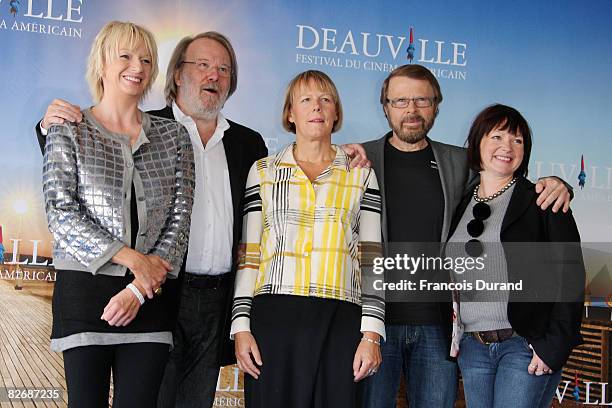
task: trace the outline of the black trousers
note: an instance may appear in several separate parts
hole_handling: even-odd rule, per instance
[[[229,336],[229,333],[222,333],[228,296],[231,290],[230,280],[226,278],[213,287],[208,287],[206,279],[193,279],[189,275],[184,278],[176,327],[173,332],[174,348],[171,352],[159,393],[157,408],[209,408],[213,406],[219,372],[219,352],[221,336]]]
[[[158,391],[169,353],[169,345],[160,343],[132,343],[128,344],[97,346],[88,346],[78,347],[64,351],[64,364],[68,394],[68,408],[109,408],[109,399],[110,378],[112,370],[114,387],[113,402],[113,408],[150,408],[155,406]]]
[[[262,358],[261,374],[257,380],[245,373],[245,400],[247,408],[319,408],[354,407],[356,403],[356,384],[353,380],[352,362],[361,337],[360,329],[361,307],[348,302],[310,297],[274,295],[263,295],[254,297],[251,314],[251,331],[257,342]]]

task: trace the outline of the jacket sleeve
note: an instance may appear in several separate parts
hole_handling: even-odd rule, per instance
[[[260,176],[258,166],[261,160],[254,163],[251,168],[247,180],[244,199],[242,240],[239,249],[239,262],[236,276],[234,296],[232,311],[232,319],[230,336],[233,340],[235,333],[243,331],[250,331],[250,315],[253,296],[260,265],[261,251],[261,243],[263,231],[263,220],[262,201],[260,191]]]
[[[257,149],[256,160],[258,160],[264,158],[268,156],[268,150],[264,140],[261,134],[257,133]]]
[[[74,139],[78,129],[74,124],[52,125],[47,136],[44,151],[43,178],[43,193],[49,229],[53,235],[55,242],[77,261],[86,267],[94,275],[104,265],[125,245],[89,216],[79,201],[78,192],[78,169]]]
[[[193,147],[187,130],[178,123],[178,130],[176,139],[177,147],[177,158],[175,170],[175,181],[173,201],[164,226],[156,243],[151,250],[150,253],[165,259],[173,266],[173,270],[170,274],[177,277],[182,264],[184,256],[187,250],[191,221],[195,183],[195,175]]]
[[[361,275],[362,307],[361,331],[371,331],[379,334],[385,339],[385,307],[384,290],[376,290],[375,280],[382,280],[384,275],[374,273],[373,266],[375,259],[382,257],[381,234],[381,224],[382,202],[380,191],[374,171],[369,169],[365,182],[365,190],[360,203],[359,222],[359,248]]]
[[[548,209],[546,213],[546,221],[550,255],[557,273],[556,277],[560,282],[559,301],[551,304],[551,314],[548,329],[543,337],[532,340],[531,343],[539,357],[553,370],[560,370],[567,360],[573,348],[582,342],[580,331],[584,299],[585,271],[579,233],[571,211],[554,213]]]
[[[41,121],[39,121],[35,127],[35,131],[37,138],[38,143],[42,154],[44,155],[46,140],[46,136],[43,135],[41,128]]]

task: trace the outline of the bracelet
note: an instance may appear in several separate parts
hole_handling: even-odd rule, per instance
[[[380,346],[381,344],[379,340],[374,340],[366,337],[362,337],[361,340],[361,341],[365,341]]]
[[[140,292],[136,287],[136,286],[131,283],[130,283],[125,287],[132,291],[138,300],[141,306],[142,305],[145,303],[145,300],[143,296]]]

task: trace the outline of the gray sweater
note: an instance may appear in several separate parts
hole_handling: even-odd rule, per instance
[[[485,268],[481,270],[468,270],[461,274],[454,274],[454,281],[461,281],[466,280],[476,288],[476,280],[482,280],[489,282],[507,282],[507,266],[503,249],[500,240],[502,222],[509,204],[515,184],[504,193],[487,203],[491,209],[491,214],[484,222],[484,231],[477,239],[482,242],[484,250],[483,255]],[[467,332],[495,330],[511,327],[507,317],[508,291],[486,291],[472,290],[459,292],[460,310],[460,318]],[[446,256],[459,257],[468,257],[463,244],[474,238],[467,233],[467,225],[473,218],[472,209],[477,202],[473,198],[466,209],[453,235],[449,240]]]

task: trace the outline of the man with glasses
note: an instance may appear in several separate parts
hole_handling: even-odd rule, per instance
[[[235,256],[242,229],[242,203],[247,174],[252,163],[267,155],[267,149],[260,134],[225,118],[220,112],[226,100],[236,89],[238,68],[233,47],[226,37],[216,32],[207,32],[191,37],[185,37],[178,43],[169,62],[165,90],[168,107],[151,114],[172,116],[186,127],[191,135],[196,165],[196,187],[190,236],[181,301],[176,329],[174,333],[175,348],[171,353],[159,396],[158,407],[209,407],[213,404],[220,367],[235,363],[233,344],[229,340],[229,319],[233,289]]]
[[[173,336],[174,346],[167,366],[158,400],[158,407],[212,407],[220,367],[235,363],[233,342],[228,341],[237,244],[241,236],[243,197],[248,171],[255,161],[267,155],[267,150],[261,134],[227,119],[221,113],[224,103],[236,90],[238,68],[233,47],[224,35],[212,31],[184,38],[177,44],[169,63],[166,77],[165,94],[167,106],[149,114],[177,120],[188,129],[193,146],[196,169],[196,183],[189,245],[184,267],[182,291],[177,323]],[[45,129],[52,124],[81,120],[80,108],[65,101],[55,100],[48,108],[41,125]],[[39,141],[44,147],[44,137],[39,131]]]
[[[475,180],[475,175],[468,170],[466,149],[430,140],[427,136],[433,125],[443,98],[438,81],[428,69],[419,65],[405,65],[397,68],[385,79],[381,90],[380,101],[391,130],[381,138],[364,144],[368,157],[372,162],[377,175],[383,200],[382,233],[386,256],[407,255],[417,257],[422,255],[437,256],[438,243],[446,241],[455,208]],[[404,299],[396,298],[394,294],[387,293],[386,312],[386,340],[381,348],[383,361],[377,373],[366,380],[363,386],[363,406],[367,408],[391,408],[395,406],[402,371],[406,382],[408,403],[411,408],[454,407],[458,377],[456,362],[449,360],[452,321],[452,307],[450,293],[446,302],[426,296],[414,301],[408,291]],[[569,209],[570,194],[566,185],[555,177],[539,180],[536,189],[540,194],[537,203],[544,209],[554,202],[553,211]],[[385,280],[398,281],[406,276],[400,273],[392,276],[387,272]]]

